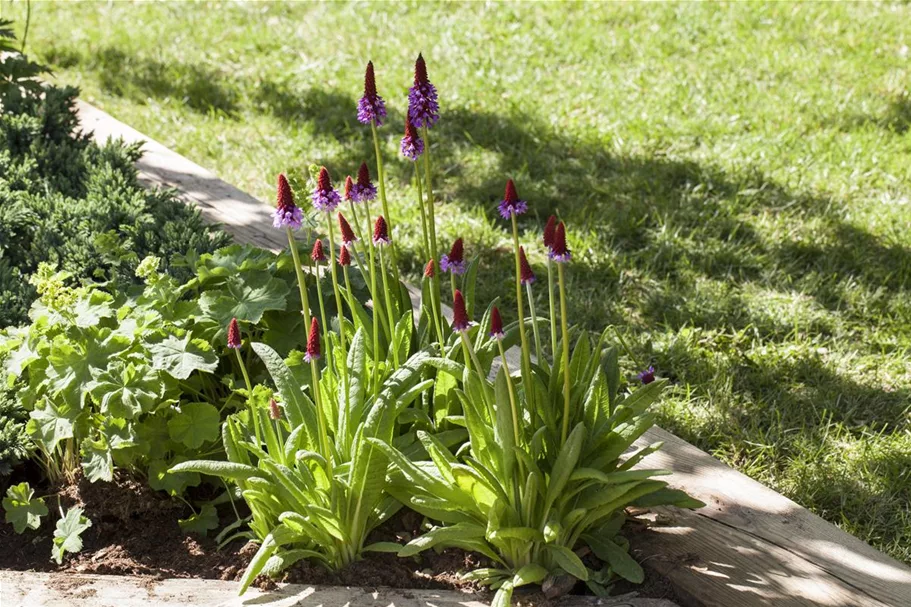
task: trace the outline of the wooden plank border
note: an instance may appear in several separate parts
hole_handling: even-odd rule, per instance
[[[729,467],[704,452],[658,427],[647,433],[636,445],[664,440],[664,448],[645,459],[639,466],[671,469],[670,483],[709,505],[696,513],[663,507],[642,515],[656,523],[639,533],[634,544],[635,555],[647,567],[666,576],[687,605],[698,607],[751,607],[755,605],[857,607],[911,607],[911,569],[829,523],[790,500]],[[238,240],[275,251],[285,247],[284,236],[271,228],[271,207],[223,181],[209,171],[174,152],[85,102],[78,103],[83,129],[92,132],[99,142],[115,136],[130,142],[142,142],[147,153],[137,162],[140,178],[145,185],[177,188],[182,199],[199,207],[206,220],[219,223]]]

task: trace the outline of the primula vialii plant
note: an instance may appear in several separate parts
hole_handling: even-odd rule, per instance
[[[227,461],[187,461],[171,471],[214,475],[236,484],[250,509],[243,534],[261,543],[242,581],[244,590],[262,572],[275,574],[298,559],[310,559],[337,570],[371,549],[407,557],[430,548],[457,547],[486,555],[492,565],[465,575],[497,590],[495,604],[509,605],[514,588],[531,583],[566,592],[579,579],[601,595],[620,577],[637,583],[644,576],[620,534],[627,506],[673,505],[698,508],[701,504],[655,478],[667,473],[638,466],[661,444],[633,445],[655,422],[649,408],[666,384],[649,368],[633,390],[621,377],[617,352],[605,339],[571,327],[567,315],[567,284],[572,256],[564,223],[551,216],[544,231],[549,314],[542,319],[535,310],[534,288],[541,288],[531,263],[537,248],[523,242],[518,218],[530,209],[510,179],[498,209],[511,235],[515,272],[515,309],[489,304],[481,315],[474,297],[478,263],[466,261],[464,239],[456,238],[447,250],[440,250],[435,225],[429,131],[440,118],[438,98],[423,58],[418,56],[400,151],[413,164],[425,259],[419,312],[413,312],[408,290],[399,279],[394,225],[388,205],[379,131],[387,116],[371,62],[367,65],[364,94],[358,104],[357,119],[370,127],[375,143],[376,186],[365,162],[345,183],[343,196],[334,189],[328,168],[313,168],[312,212],[298,208],[288,179],[279,175],[274,227],[286,231],[298,282],[307,349],[283,358],[265,342],[244,343],[238,323],[232,319],[227,334],[246,382],[247,407],[229,416],[221,430]],[[405,545],[366,542],[370,532],[404,505],[425,516],[427,532]],[[272,379],[265,385],[252,385],[245,366],[245,350],[256,353]],[[352,289],[352,271],[360,275],[370,299],[361,302]],[[445,298],[452,303],[452,315],[443,315],[441,278],[450,275]],[[310,256],[299,254],[299,231],[312,246]],[[502,311],[518,320],[504,326]],[[318,302],[307,299],[315,285]],[[381,213],[370,206],[379,196]]]

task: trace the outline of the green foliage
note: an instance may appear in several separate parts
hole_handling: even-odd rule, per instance
[[[81,551],[83,546],[82,533],[92,526],[92,521],[83,515],[83,508],[72,507],[57,522],[53,537],[52,558],[58,565],[62,564],[66,552],[75,553]]]
[[[28,279],[44,261],[52,262],[76,282],[135,282],[134,270],[143,257],[152,254],[162,257],[166,270],[186,280],[186,256],[212,251],[228,242],[227,235],[204,226],[198,212],[177,200],[170,192],[144,190],[138,183],[133,163],[140,155],[139,148],[114,141],[100,147],[78,132],[74,106],[77,90],[52,86],[39,87],[34,78],[41,70],[21,56],[13,54],[0,61],[0,205],[0,327],[23,322],[36,290]]]
[[[26,528],[35,530],[40,526],[41,518],[49,513],[43,498],[34,498],[34,492],[27,481],[8,488],[6,496],[2,501],[2,506],[5,511],[5,521],[11,523],[15,532],[20,533],[24,532]]]
[[[649,505],[668,504],[694,508],[704,505],[654,478],[669,472],[632,468],[645,456],[659,448],[661,443],[630,448],[654,424],[655,414],[648,411],[661,392],[665,379],[643,386],[626,395],[621,394],[617,356],[613,348],[602,348],[603,338],[593,348],[584,332],[576,343],[571,359],[570,433],[564,439],[561,434],[563,410],[563,372],[559,359],[552,368],[545,360],[534,366],[534,396],[528,394],[524,385],[518,391],[501,366],[493,383],[487,379],[489,368],[475,369],[458,364],[440,365],[456,381],[451,388],[462,402],[469,442],[456,458],[430,433],[417,431],[427,458],[414,461],[393,446],[371,439],[389,457],[392,467],[389,490],[393,497],[439,524],[407,545],[398,554],[406,557],[431,548],[457,547],[483,553],[496,563],[498,568],[475,571],[469,577],[499,590],[493,604],[508,605],[515,587],[567,575],[586,582],[596,594],[606,595],[609,587],[619,576],[633,582],[642,582],[642,570],[626,551],[627,542],[617,535],[625,519],[625,508],[649,497]],[[580,544],[586,544],[604,564],[592,570],[576,553]],[[512,400],[514,395],[525,405],[515,410]],[[523,417],[514,425],[513,414]]]
[[[258,293],[268,284],[269,308],[254,311],[259,325],[246,330],[251,338],[282,333],[283,353],[303,340],[284,329],[297,323],[298,315],[285,310],[299,304],[289,285],[295,278],[286,258],[251,247],[231,246],[200,257],[183,282],[157,270],[158,259],[151,257],[140,263],[141,285],[115,281],[103,287],[71,287],[68,273],[41,265],[33,280],[41,296],[32,309],[32,325],[0,331],[0,360],[11,388],[3,402],[4,411],[10,411],[16,442],[7,459],[20,458],[26,445],[33,443],[42,456],[38,459],[52,481],[71,476],[80,465],[88,480],[110,480],[116,467],[147,478],[151,487],[178,494],[202,481],[198,474],[168,474],[168,467],[201,454],[220,451],[219,430],[223,416],[244,402],[245,393],[236,359],[225,346],[226,324],[218,311],[200,302],[226,300],[238,293]],[[220,367],[221,381],[212,374]]]
[[[12,469],[27,458],[33,448],[26,432],[26,423],[28,419],[28,415],[15,396],[15,390],[6,388],[4,385],[0,385],[0,477],[9,475]]]

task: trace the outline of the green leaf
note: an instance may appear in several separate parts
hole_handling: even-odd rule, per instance
[[[171,467],[168,471],[170,473],[180,473],[191,472],[209,475],[230,480],[245,480],[254,477],[267,477],[267,473],[253,466],[238,463],[218,461],[194,460],[183,462]]]
[[[153,460],[149,463],[148,476],[148,482],[150,487],[156,490],[165,491],[173,496],[181,495],[188,486],[196,486],[200,484],[201,480],[200,475],[196,472],[189,471],[181,472],[176,472],[169,469],[176,462],[183,461],[179,458],[175,458],[175,462],[168,462],[163,459],[157,459]]]
[[[616,574],[631,582],[638,584],[644,581],[644,572],[640,565],[621,547],[609,539],[589,534],[583,534],[582,538],[599,558],[609,565]]]
[[[587,581],[588,577],[588,571],[578,556],[571,550],[565,546],[554,544],[546,544],[545,546],[552,556],[557,564],[567,573],[583,581]]]
[[[636,506],[645,507],[649,507],[665,505],[671,505],[682,508],[697,509],[704,507],[706,504],[699,500],[691,497],[682,490],[667,488],[663,488],[656,491],[638,498],[633,502]]]
[[[208,372],[214,372],[218,363],[218,357],[207,342],[197,339],[192,339],[189,333],[181,339],[173,335],[169,335],[165,337],[157,336],[145,341],[152,358],[152,364],[154,368],[164,371],[176,379],[186,379],[196,370]]]
[[[86,477],[90,482],[103,481],[109,481],[113,480],[113,461],[111,452],[105,440],[83,440],[81,450],[83,458],[81,464]]]
[[[69,509],[63,518],[57,521],[53,540],[52,557],[58,565],[62,563],[65,552],[75,553],[80,551],[83,546],[82,533],[93,525],[88,518],[84,517],[82,508],[75,507]]]
[[[539,583],[547,576],[548,572],[546,568],[536,563],[528,563],[519,570],[515,575],[513,579],[513,583],[514,587],[530,584]]]
[[[452,540],[466,540],[484,538],[486,529],[478,524],[458,523],[451,526],[437,527],[414,539],[402,548],[398,553],[400,557],[410,556],[438,545],[446,547],[448,542]]]
[[[180,413],[168,420],[168,427],[170,438],[175,441],[183,444],[192,449],[196,449],[206,442],[218,439],[220,419],[218,409],[208,403],[191,403],[182,405]]]
[[[366,546],[361,550],[364,552],[373,552],[398,553],[404,547],[396,542],[381,541],[370,544]]]
[[[31,438],[48,452],[52,452],[60,441],[74,437],[74,423],[79,413],[78,410],[65,405],[59,408],[50,402],[45,407],[35,409],[30,412],[30,419],[27,425],[27,431]]]
[[[199,300],[200,308],[217,322],[219,326],[226,326],[232,318],[258,324],[267,310],[284,310],[287,305],[287,300],[290,291],[286,281],[272,277],[268,272],[252,271],[242,273],[229,279],[222,289],[204,292]]]
[[[109,416],[127,419],[131,419],[144,412],[151,412],[158,404],[162,383],[157,373],[146,365],[135,365],[129,362],[125,367],[119,366],[108,370],[98,376],[90,392],[93,398],[100,403],[102,413]]]
[[[213,505],[207,504],[201,507],[199,512],[192,515],[188,518],[178,520],[179,525],[183,531],[206,536],[208,531],[218,528],[219,518],[216,510]]]
[[[27,481],[8,488],[6,496],[2,501],[2,506],[6,513],[5,518],[6,522],[11,523],[16,533],[22,533],[26,528],[37,529],[40,525],[40,517],[48,515],[48,510],[42,498],[33,498],[34,492]]]

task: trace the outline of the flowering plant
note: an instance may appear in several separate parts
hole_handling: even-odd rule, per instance
[[[595,593],[606,594],[615,578],[641,582],[643,574],[620,534],[626,506],[666,504],[698,508],[701,504],[656,478],[666,471],[635,468],[659,443],[628,450],[655,422],[649,408],[666,384],[649,369],[637,390],[626,391],[614,347],[608,346],[606,333],[593,343],[585,331],[570,329],[567,313],[567,267],[573,260],[564,223],[551,216],[544,231],[549,315],[538,317],[533,290],[538,281],[519,231],[518,218],[530,209],[511,179],[497,210],[511,228],[515,269],[516,321],[505,327],[497,304],[488,305],[479,324],[473,322],[478,261],[467,261],[462,237],[441,256],[436,231],[429,131],[440,118],[437,90],[429,79],[425,60],[418,56],[401,147],[402,156],[413,162],[426,263],[421,284],[420,318],[415,319],[408,291],[399,276],[394,223],[389,211],[378,131],[387,117],[372,62],[367,65],[364,94],[357,107],[358,121],[370,125],[375,145],[376,186],[365,163],[338,193],[326,167],[312,167],[311,217],[298,205],[286,179],[280,175],[274,226],[286,232],[298,285],[306,347],[284,358],[263,342],[249,343],[271,376],[271,384],[253,386],[240,351],[245,347],[233,322],[228,335],[247,384],[247,407],[227,418],[221,433],[228,462],[196,460],[177,464],[171,472],[212,474],[236,483],[250,508],[249,535],[262,543],[243,578],[242,590],[261,572],[276,573],[299,558],[312,558],[331,568],[342,567],[367,550],[391,551],[405,557],[433,547],[450,546],[479,551],[496,564],[466,575],[497,589],[495,605],[508,606],[515,587],[535,583],[566,592],[575,580],[584,580]],[[368,532],[403,504],[426,516],[429,531],[404,546],[387,543],[365,545]],[[327,245],[318,234],[309,257],[302,259],[294,232],[322,225]],[[370,305],[361,303],[350,286],[352,262],[366,289]],[[441,277],[449,274],[453,318],[443,316]],[[370,206],[378,197],[383,211],[375,214]],[[309,299],[310,285],[316,286],[316,301]]]

